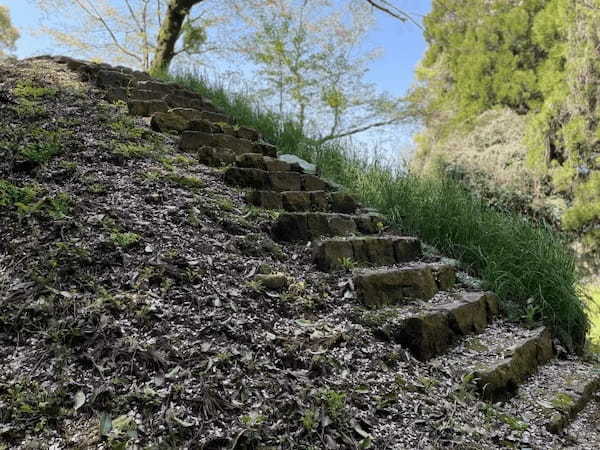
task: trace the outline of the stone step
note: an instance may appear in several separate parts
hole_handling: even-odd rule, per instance
[[[436,359],[431,363],[459,370],[456,375],[459,380],[469,379],[480,393],[484,399],[494,402],[507,400],[517,394],[519,387],[526,379],[535,374],[539,367],[554,358],[554,350],[550,330],[544,327],[530,330],[508,322],[498,322],[487,328],[485,332],[478,336],[467,337],[460,344],[444,355]]]
[[[165,101],[159,100],[128,100],[128,106],[129,114],[134,116],[138,116],[149,117],[156,113],[168,111],[169,107]]]
[[[230,185],[245,188],[260,190],[268,190],[280,192],[287,191],[326,191],[333,190],[333,187],[326,181],[316,176],[294,172],[271,172],[259,169],[232,167],[225,171],[225,182]]]
[[[262,208],[276,210],[284,210],[290,212],[331,212],[349,214],[354,214],[362,207],[350,194],[343,192],[309,191],[287,191],[281,192],[256,190],[247,192],[245,196],[245,200],[252,205]]]
[[[246,153],[260,153],[266,156],[276,157],[276,148],[269,144],[262,142],[255,142],[245,139],[221,133],[211,133],[204,131],[183,131],[180,143],[180,148],[185,151],[191,152],[195,151],[201,153],[204,147],[229,150],[229,154],[225,153],[224,155],[235,158],[239,155]],[[240,171],[253,169],[230,168]],[[202,122],[191,122],[199,125]]]
[[[273,224],[271,231],[275,239],[281,242],[306,242],[326,236],[345,236],[358,233],[367,234],[375,234],[380,230],[378,224],[384,220],[382,216],[376,214],[354,215],[332,213],[312,212],[304,212],[302,213],[286,213],[280,214]]]
[[[540,368],[538,372],[520,387],[518,396],[514,397],[506,406],[508,410],[516,410],[526,412],[528,423],[533,423],[553,433],[560,433],[569,425],[600,390],[600,368],[575,357],[565,360],[557,360]]]
[[[164,132],[172,131],[181,132],[188,130],[195,131],[222,132],[222,127],[217,123],[229,123],[232,119],[223,114],[191,108],[172,108],[165,112],[160,112],[153,115],[151,119],[151,126],[155,131]],[[238,133],[238,137],[245,137],[245,132]]]
[[[415,237],[383,236],[371,237],[361,237],[326,239],[313,243],[313,259],[319,269],[325,271],[334,271],[344,267],[343,261],[349,261],[358,265],[383,266],[414,261],[422,256],[421,242]]]
[[[439,294],[428,302],[417,302],[401,307],[391,307],[368,311],[363,311],[358,314],[357,321],[373,330],[376,335],[383,339],[392,341],[406,347],[417,359],[425,361],[443,353],[462,337],[474,333],[481,333],[498,313],[498,301],[494,294],[486,292],[464,292],[459,294],[450,295],[446,294]]]
[[[294,172],[303,173],[304,172],[300,165],[296,164],[291,164],[273,157],[265,156],[259,153],[246,153],[238,156],[236,159],[235,167],[256,169],[275,172],[286,172],[290,171]]]
[[[428,300],[435,296],[438,291],[446,291],[452,288],[455,283],[456,271],[454,267],[446,264],[434,264],[418,263],[412,265],[396,268],[386,268],[373,270],[369,269],[363,269],[355,270],[353,274],[353,280],[355,292],[359,301],[371,308],[404,303],[413,299],[419,299]]]

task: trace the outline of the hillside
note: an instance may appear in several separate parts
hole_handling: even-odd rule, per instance
[[[545,327],[509,322],[501,313],[505,299],[479,289],[479,284],[432,248],[387,226],[385,217],[365,207],[334,183],[308,173],[298,164],[277,159],[277,148],[263,141],[257,131],[235,123],[206,98],[177,84],[154,81],[145,73],[64,58],[41,57],[0,67],[0,206],[0,365],[0,444],[6,448],[188,448],[216,449],[337,448],[597,448],[599,405],[594,400],[600,385],[600,375],[594,363],[566,353]]]

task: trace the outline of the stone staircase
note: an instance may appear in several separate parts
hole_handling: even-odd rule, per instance
[[[277,148],[263,141],[257,130],[236,126],[232,119],[218,110],[211,101],[179,85],[152,80],[147,74],[120,67],[113,67],[58,57],[55,61],[63,64],[103,90],[106,101],[126,101],[131,115],[145,117],[149,126],[156,131],[179,135],[179,147],[206,165],[224,167],[223,178],[227,184],[245,190],[245,200],[256,207],[279,211],[271,227],[272,237],[279,242],[302,245],[310,244],[314,265],[320,271],[336,273],[345,278],[350,270],[355,297],[362,306],[355,307],[352,319],[372,331],[377,338],[403,345],[416,359],[450,371],[458,383],[466,383],[477,391],[482,399],[493,402],[502,401],[531,412],[531,420],[556,433],[566,428],[600,388],[600,376],[593,366],[572,358],[558,360],[550,331],[546,328],[528,329],[501,319],[498,299],[493,293],[474,290],[457,283],[456,268],[434,257],[425,257],[419,239],[385,231],[385,218],[377,212],[365,208],[351,195],[338,189],[336,185],[313,174],[305,173],[300,165],[277,159]]]

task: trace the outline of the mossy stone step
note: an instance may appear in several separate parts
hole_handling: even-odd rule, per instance
[[[248,153],[237,156],[235,163],[236,167],[258,169],[267,171],[280,172],[292,171],[294,172],[303,173],[303,169],[297,164],[291,164],[281,160],[258,153]]]
[[[422,257],[422,247],[419,239],[412,237],[386,236],[365,236],[360,237],[325,239],[313,243],[313,259],[319,269],[325,271],[332,271],[340,269],[344,266],[344,261],[349,261],[358,265],[383,266],[412,261]]]
[[[565,389],[555,393],[551,401],[551,403],[557,411],[551,415],[545,427],[552,433],[559,433],[563,431],[566,426],[570,424],[580,411],[584,409],[593,397],[600,389],[600,375],[597,369],[595,373],[589,373],[590,378],[579,379],[577,385],[573,385],[571,380],[565,380]]]
[[[230,167],[225,172],[225,182],[230,185],[245,188],[260,190],[268,190],[280,192],[287,191],[323,191],[332,190],[333,188],[328,182],[316,176],[294,172],[274,172],[258,169],[235,167]]]
[[[226,149],[235,156],[247,153],[260,153],[267,156],[276,156],[276,148],[268,144],[261,142],[255,142],[245,139],[221,133],[211,133],[204,131],[183,131],[180,143],[180,148],[185,151],[196,151],[201,152],[204,147],[220,149]]]
[[[353,274],[354,288],[358,299],[365,305],[371,307],[379,307],[402,303],[416,298],[426,300],[430,299],[439,291],[445,291],[450,289],[455,285],[455,267],[445,264],[420,264],[397,268],[386,268],[373,270],[367,269],[355,270]]]
[[[286,191],[282,192],[270,191],[259,191],[247,191],[245,198],[247,202],[255,206],[267,209],[280,210],[282,209],[289,212],[330,212],[350,214],[354,214],[361,206],[350,194],[343,192],[311,191]]]
[[[432,305],[414,305],[410,308],[391,307],[363,312],[358,317],[359,322],[373,329],[376,335],[404,346],[418,359],[424,361],[442,354],[462,337],[468,334],[482,332],[498,313],[498,305],[496,296],[487,292],[471,292],[464,293],[448,303]]]
[[[584,361],[574,356],[565,359],[557,360],[539,368],[538,372],[522,385],[517,396],[507,403],[508,409],[515,411],[528,410],[528,421],[545,428],[552,433],[560,433],[567,427],[588,404],[600,389],[600,368],[593,363]]]
[[[134,116],[138,116],[149,117],[156,113],[169,111],[169,105],[165,101],[161,100],[128,100],[128,106],[129,114]]]
[[[484,399],[495,402],[507,400],[516,394],[521,383],[536,372],[539,367],[554,357],[554,349],[550,330],[542,326],[533,332],[531,336],[521,339],[498,353],[499,360],[495,361],[484,367],[478,367],[470,372],[477,387]]]
[[[162,132],[173,131],[182,132],[186,130],[199,131],[207,131],[212,133],[220,128],[216,123],[226,123],[231,120],[228,116],[218,113],[200,110],[193,108],[172,108],[167,111],[154,114],[151,119],[151,126],[156,131]],[[245,137],[241,135],[237,137]]]
[[[370,234],[377,233],[379,228],[378,224],[384,219],[380,216],[375,214],[355,215],[315,212],[306,212],[302,213],[283,213],[277,218],[272,227],[272,233],[275,239],[282,242],[307,242],[325,236],[341,236],[359,233]]]

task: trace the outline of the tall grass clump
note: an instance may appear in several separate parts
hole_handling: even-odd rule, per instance
[[[485,288],[494,291],[500,298],[505,311],[513,318],[536,318],[551,327],[566,347],[572,350],[581,350],[585,342],[588,324],[582,292],[578,291],[579,277],[574,256],[561,236],[542,223],[535,223],[516,213],[490,207],[486,202],[469,191],[459,181],[443,176],[436,178],[417,177],[397,167],[375,160],[368,161],[349,147],[339,143],[318,144],[304,134],[293,120],[285,120],[268,111],[263,111],[249,100],[246,94],[229,92],[222,86],[207,83],[204,78],[193,73],[182,73],[169,78],[205,95],[240,124],[258,129],[265,139],[278,146],[280,152],[295,154],[319,166],[323,175],[359,195],[364,203],[379,210],[393,226],[405,233],[416,235],[449,256],[460,260],[466,270],[482,279]]]

